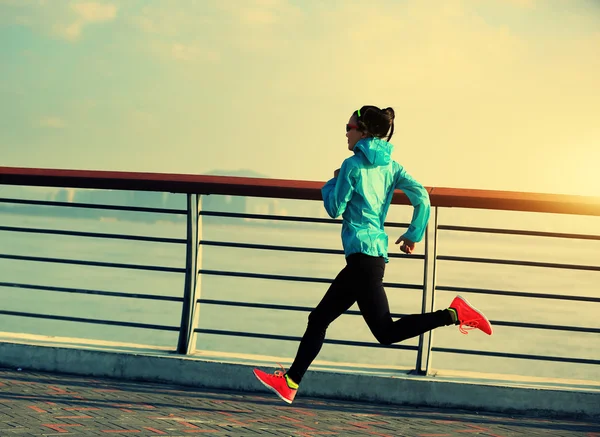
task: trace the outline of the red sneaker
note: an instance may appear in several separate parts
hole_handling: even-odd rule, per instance
[[[268,374],[258,369],[254,369],[253,371],[258,380],[266,387],[274,392],[284,401],[290,405],[293,401],[297,392],[297,389],[293,389],[289,387],[283,371],[277,370],[272,374]]]
[[[491,336],[493,331],[489,321],[481,312],[476,309],[465,299],[458,295],[449,306],[455,310],[456,310],[459,323],[459,329],[462,334],[468,334],[467,330],[478,329]]]

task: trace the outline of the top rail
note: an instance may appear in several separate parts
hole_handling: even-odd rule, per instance
[[[321,200],[321,190],[323,182],[309,181],[179,174],[102,171],[0,167],[0,185],[14,185],[124,190],[151,191],[196,194],[208,194],[308,200]],[[600,197],[536,193],[435,187],[427,187],[432,205],[442,207],[468,208],[536,212],[600,216]],[[400,191],[396,191],[392,200],[393,204],[409,204],[408,198]]]

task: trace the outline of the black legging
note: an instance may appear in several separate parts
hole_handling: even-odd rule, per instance
[[[388,301],[383,285],[385,262],[382,257],[374,257],[363,254],[352,254],[346,260],[347,264],[334,280],[322,300],[309,316],[307,329],[302,339],[295,359],[287,374],[294,382],[299,383],[310,365],[321,349],[328,326],[356,302],[366,322],[376,339],[382,344],[387,345],[395,343],[417,336],[435,328],[453,324],[449,310],[442,310],[431,313],[408,315],[395,321],[391,318]]]

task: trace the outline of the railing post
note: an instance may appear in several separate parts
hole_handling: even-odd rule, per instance
[[[199,242],[201,238],[201,219],[199,215],[201,204],[201,196],[197,195],[187,194],[187,229],[186,262],[185,285],[179,337],[177,348],[177,353],[182,354],[194,353],[196,338],[194,330],[197,324],[198,316],[197,301],[200,290],[200,280],[198,274],[201,257]]]
[[[201,213],[202,209],[202,198],[200,194],[196,198],[196,205],[195,214],[197,226],[195,245],[196,254],[195,258],[194,271],[195,284],[193,300],[193,312],[191,316],[192,323],[190,329],[190,334],[188,338],[188,354],[194,353],[196,348],[196,343],[197,335],[195,331],[198,325],[199,320],[200,306],[198,300],[201,296],[201,283],[202,277],[199,273],[202,263],[202,245],[201,245],[203,226]]]
[[[431,215],[429,223],[427,227],[425,236],[424,261],[424,273],[422,303],[422,313],[434,311],[435,305],[435,294],[436,278],[437,256],[438,215],[438,208],[434,207],[431,211]],[[417,359],[415,369],[417,374],[428,375],[431,369],[433,336],[433,330],[419,336]]]

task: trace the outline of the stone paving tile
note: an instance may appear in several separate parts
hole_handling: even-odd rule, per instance
[[[505,437],[569,436],[600,437],[600,423],[591,419],[569,420],[484,413],[468,411],[410,407],[354,402],[297,397],[293,405],[286,405],[273,395],[204,389],[118,380],[0,369],[0,437],[23,436],[163,436],[174,437],[198,435],[203,436],[291,436],[305,437],[320,436],[443,437],[472,436]]]

